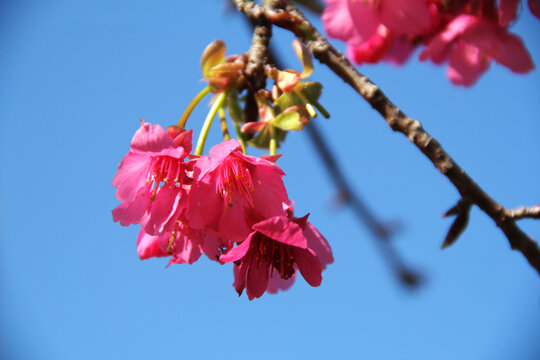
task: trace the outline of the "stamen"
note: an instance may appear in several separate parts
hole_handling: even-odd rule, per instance
[[[238,158],[231,157],[224,161],[224,163],[219,168],[217,176],[217,192],[224,200],[226,206],[231,207],[233,204],[235,199],[235,195],[240,195],[246,199],[250,206],[253,206],[252,194],[253,190],[251,175],[248,168]]]

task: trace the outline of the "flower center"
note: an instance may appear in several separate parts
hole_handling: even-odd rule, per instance
[[[180,186],[183,180],[184,169],[182,160],[167,156],[157,156],[152,158],[151,169],[148,176],[147,183],[149,183],[151,194],[150,200],[154,201],[156,193],[162,183],[165,185],[181,187]]]
[[[243,162],[243,161],[233,156],[226,159],[217,171],[217,193],[224,199],[226,206],[231,207],[236,199],[234,197],[239,196],[245,198],[250,206],[253,207],[253,201],[252,196],[253,188],[253,184],[250,172]]]
[[[259,234],[255,240],[251,245],[252,251],[256,252],[257,261],[263,261],[278,272],[280,277],[285,280],[290,278],[296,272],[293,266],[294,262],[294,258],[291,246],[274,240],[263,235]],[[269,271],[271,275],[274,271]]]

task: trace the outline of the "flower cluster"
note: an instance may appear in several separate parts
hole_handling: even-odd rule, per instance
[[[520,0],[489,0],[326,0],[328,4],[322,16],[324,26],[329,36],[340,39],[348,43],[347,54],[356,63],[374,63],[384,60],[397,64],[403,64],[410,56],[415,48],[420,45],[426,46],[420,54],[420,60],[430,60],[437,65],[449,61],[447,75],[455,85],[472,86],[488,68],[492,59],[516,73],[526,73],[534,69],[534,64],[521,39],[507,30],[516,18]],[[528,0],[530,11],[540,19],[540,0]]]
[[[295,218],[282,178],[285,174],[275,163],[277,156],[256,157],[243,154],[241,144],[235,140],[224,141],[211,149],[208,156],[190,156],[192,131],[185,131],[173,126],[166,131],[159,125],[143,122],[132,139],[130,151],[123,159],[112,183],[117,189],[116,196],[122,203],[113,210],[113,219],[123,225],[140,224],[141,230],[137,240],[137,250],[141,259],[170,256],[170,264],[193,263],[204,253],[209,259],[222,263],[234,262],[235,287],[240,296],[245,287],[249,299],[258,298],[266,291],[273,292],[290,287],[298,270],[310,285],[319,286],[322,280],[321,271],[333,260],[330,248],[326,240],[306,218]]]
[[[225,57],[225,44],[217,39],[205,49],[201,58],[202,74],[209,85],[200,92],[188,106],[177,125],[170,126],[165,130],[159,125],[152,125],[141,120],[141,126],[132,139],[130,150],[121,162],[113,181],[117,198],[122,202],[112,212],[114,220],[122,225],[140,224],[141,228],[137,241],[137,251],[141,259],[156,257],[170,257],[169,264],[192,264],[204,254],[211,260],[221,264],[234,263],[234,287],[240,296],[245,288],[249,299],[257,298],[267,291],[271,293],[288,289],[295,280],[297,270],[311,286],[319,286],[322,280],[322,272],[333,260],[331,249],[327,241],[307,219],[309,215],[299,218],[293,217],[293,208],[282,179],[285,174],[276,163],[280,155],[276,155],[276,150],[288,131],[299,130],[316,115],[314,105],[326,116],[328,115],[317,100],[321,93],[321,87],[318,83],[300,81],[312,73],[311,55],[300,42],[296,41],[292,45],[304,68],[302,73],[291,70],[279,70],[267,64],[265,72],[275,83],[272,92],[261,88],[252,99],[259,111],[259,121],[244,122],[244,111],[240,102],[241,93],[246,87],[245,72],[246,54]],[[192,130],[185,131],[186,120],[205,94],[214,93],[210,111],[204,122],[193,155],[192,150]],[[210,149],[208,156],[203,155],[203,149],[212,120],[219,112],[224,140]],[[270,154],[257,157],[246,155],[247,145],[270,149]],[[233,121],[238,140],[231,140],[228,130],[225,109]]]

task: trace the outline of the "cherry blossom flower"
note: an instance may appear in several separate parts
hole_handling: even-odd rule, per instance
[[[453,83],[466,86],[474,84],[481,74],[487,70],[492,59],[507,67],[515,73],[525,73],[531,71],[534,67],[532,60],[521,39],[500,26],[496,22],[470,15],[460,15],[448,24],[444,30],[432,38],[420,55],[421,60],[431,59],[434,63],[439,64],[448,59],[450,64],[447,74]]]
[[[322,279],[322,272],[328,264],[333,262],[332,252],[325,238],[307,220],[307,215],[301,219],[283,215],[271,217],[256,223],[250,227],[252,231],[245,241],[221,255],[220,260],[224,262],[235,262],[234,269],[235,280],[233,285],[240,296],[245,287],[249,300],[262,296],[265,291],[276,293],[278,289],[285,290],[292,285],[297,269],[311,286],[320,286]]]
[[[449,60],[448,76],[455,85],[472,86],[489,67],[492,59],[518,73],[526,73],[535,68],[532,60],[521,39],[507,30],[510,25],[516,18],[520,4],[520,0],[481,1],[399,0],[327,0],[328,4],[322,17],[325,28],[329,36],[340,39],[347,42],[347,55],[358,64],[379,62],[383,59],[399,65],[407,60],[416,46],[423,44],[427,45],[420,56],[421,60],[431,59],[437,65]],[[540,17],[540,0],[529,0],[529,8],[535,16]]]
[[[141,223],[146,233],[153,235],[162,233],[172,229],[178,216],[187,203],[186,190],[183,185],[191,180],[187,177],[186,170],[190,167],[183,161],[191,150],[191,130],[182,132],[173,139],[160,125],[152,125],[141,121],[141,126],[132,139],[130,150],[120,163],[118,171],[113,179],[113,186],[117,187],[116,197],[123,202],[112,211],[114,221],[119,222],[124,226]]]
[[[340,39],[353,46],[358,46],[369,40],[377,32],[378,26],[382,24],[396,34],[418,35],[427,31],[431,24],[431,14],[425,0],[326,0],[328,4],[325,9],[322,18],[325,29],[329,36]]]
[[[194,181],[189,194],[189,204],[185,214],[192,228],[201,229],[210,229],[223,238],[231,246],[236,242],[242,242],[250,234],[250,229],[246,222],[246,212],[254,212],[263,217],[268,217],[283,214],[283,203],[288,203],[288,197],[285,187],[281,178],[285,175],[277,165],[265,158],[260,158],[242,154],[241,145],[237,140],[229,140],[214,146],[210,151],[208,157],[204,156],[197,158],[194,167]]]

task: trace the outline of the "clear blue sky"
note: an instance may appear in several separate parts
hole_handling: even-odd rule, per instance
[[[326,270],[322,286],[313,289],[301,279],[289,291],[250,302],[244,296],[239,299],[232,287],[232,268],[202,259],[193,265],[178,265],[165,269],[166,259],[138,260],[135,247],[137,229],[113,223],[110,210],[117,205],[111,180],[141,119],[166,126],[175,123],[190,100],[202,87],[198,58],[206,45],[218,37],[227,43],[229,54],[247,51],[251,39],[243,18],[225,10],[224,1],[3,1],[0,6],[0,98],[1,150],[0,359],[132,359],[197,358],[250,359],[342,358],[349,359],[539,359],[540,279],[519,253],[511,251],[505,237],[484,214],[474,208],[469,226],[457,244],[445,251],[438,249],[451,222],[439,216],[459,199],[456,190],[404,136],[392,132],[383,120],[359,97],[317,62],[313,78],[325,84],[321,101],[333,115],[330,120],[316,119],[353,184],[382,220],[402,222],[403,230],[394,241],[410,265],[426,274],[427,282],[418,292],[408,292],[395,281],[368,234],[349,211],[334,205],[335,190],[305,133],[289,134],[279,163],[287,173],[286,185],[299,215],[311,211],[311,219],[333,246],[335,263]],[[413,60],[403,68],[381,65],[361,68],[408,114],[420,120],[482,187],[507,207],[540,203],[540,115],[540,71],[518,77],[495,63],[472,89],[456,88],[445,78],[444,69]],[[540,23],[525,10],[515,29],[523,38],[538,67],[540,63]],[[297,67],[288,33],[275,30],[280,53],[291,67]],[[203,103],[188,123],[198,132],[206,109]],[[525,220],[521,225],[535,238],[540,240],[540,224]],[[214,129],[210,142],[219,141],[219,129]]]

